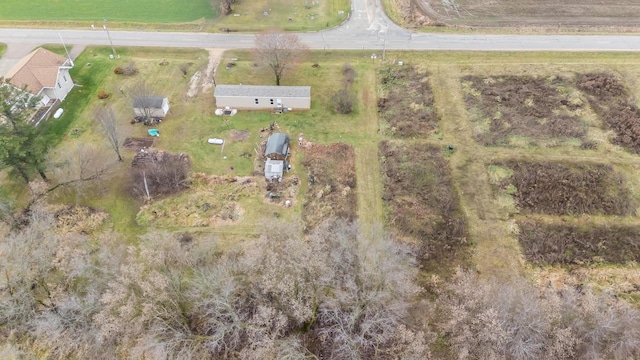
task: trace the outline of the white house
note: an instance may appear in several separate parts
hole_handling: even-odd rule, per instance
[[[63,101],[74,86],[69,71],[73,66],[73,62],[69,59],[42,48],[38,48],[25,57],[8,72],[5,77],[8,83],[13,86],[20,89],[24,89],[35,96],[40,97],[40,103],[44,106],[51,106],[57,101]]]
[[[311,86],[274,86],[252,85],[216,85],[214,92],[217,108],[227,108],[247,110],[272,109],[310,110],[311,102],[310,98],[311,92]]]

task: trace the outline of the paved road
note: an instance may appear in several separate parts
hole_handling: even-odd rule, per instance
[[[382,10],[379,0],[352,0],[352,17],[342,26],[328,31],[304,33],[300,34],[301,39],[313,49],[361,49],[380,50],[384,48],[391,50],[460,50],[493,51],[640,51],[640,36],[599,35],[595,36],[567,35],[509,35],[443,34],[413,33],[396,25],[388,19]],[[109,32],[115,46],[147,46],[197,48],[252,48],[254,43],[254,36],[250,34],[216,34],[194,33],[117,31],[113,29]],[[11,49],[12,44],[30,44],[34,46],[45,43],[60,43],[60,35],[68,44],[81,45],[109,45],[107,34],[101,29],[89,30],[0,29],[0,42],[7,43]]]

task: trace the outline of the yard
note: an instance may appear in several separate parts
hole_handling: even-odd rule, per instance
[[[233,236],[252,235],[261,221],[275,217],[293,218],[302,211],[304,203],[346,198],[344,217],[355,219],[355,175],[353,147],[370,139],[359,124],[366,125],[359,112],[364,106],[358,104],[355,115],[334,114],[330,100],[333,92],[340,88],[341,70],[347,61],[359,72],[366,73],[372,67],[366,53],[333,54],[318,52],[283,79],[285,85],[312,85],[313,110],[278,114],[242,111],[225,120],[213,114],[214,106],[211,83],[213,74],[208,58],[219,58],[222,65],[216,77],[217,83],[272,83],[271,73],[254,68],[250,52],[242,51],[214,55],[200,50],[135,49],[118,49],[120,60],[108,60],[109,48],[88,48],[76,62],[73,77],[78,85],[69,96],[63,118],[47,122],[44,127],[54,143],[58,143],[56,154],[72,151],[80,144],[92,143],[105,153],[113,153],[95,124],[90,121],[97,109],[109,104],[117,111],[119,125],[126,130],[129,141],[124,152],[125,161],[116,165],[111,180],[86,186],[82,191],[59,191],[52,199],[60,203],[74,202],[105,210],[110,214],[108,223],[118,231],[132,236],[146,231],[149,227],[211,232]],[[188,189],[174,195],[158,196],[146,204],[140,196],[132,197],[130,189],[130,162],[140,147],[149,146],[175,155],[183,153],[189,156],[194,174]],[[301,133],[316,151],[293,147],[293,168],[287,180],[300,177],[300,182],[286,192],[294,190],[292,209],[285,208],[282,201],[268,200],[264,195],[274,191],[265,182],[260,168],[254,166],[262,161],[255,153],[268,134],[263,130],[274,122],[294,139]],[[154,89],[153,93],[170,98],[171,110],[163,122],[154,126],[160,131],[160,137],[151,139],[146,132],[150,128],[140,123],[130,123],[133,116],[131,91],[144,79]],[[335,183],[335,195],[326,190],[323,198],[314,193],[328,177],[336,155],[345,154],[348,161],[345,165],[353,175],[343,183]],[[136,65],[137,73],[131,76],[114,74],[114,68]],[[306,194],[308,175],[315,173],[318,182],[311,193]],[[224,146],[207,144],[207,139],[215,137],[225,139]],[[306,213],[312,227],[320,221],[319,214]],[[98,92],[109,94],[108,99],[98,100]],[[235,63],[229,70],[223,70],[229,62]],[[340,126],[346,123],[354,124],[348,127]]]

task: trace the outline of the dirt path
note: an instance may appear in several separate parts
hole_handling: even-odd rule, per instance
[[[187,96],[191,98],[195,97],[200,93],[205,94],[214,86],[216,70],[225,51],[225,49],[207,49],[209,56],[207,68],[203,71],[198,70],[191,78],[188,93],[187,91]]]
[[[509,233],[509,221],[508,214],[493,205],[494,201],[487,174],[485,160],[491,158],[490,151],[477,144],[472,138],[472,133],[466,113],[459,77],[459,66],[435,63],[430,70],[435,103],[442,118],[441,125],[444,144],[453,144],[456,150],[450,158],[452,175],[461,199],[461,203],[468,220],[470,239],[475,245],[472,260],[477,270],[482,274],[493,276],[507,276],[522,272],[521,252],[516,238]]]

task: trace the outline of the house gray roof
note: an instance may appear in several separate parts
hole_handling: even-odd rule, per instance
[[[265,153],[267,156],[274,153],[279,155],[286,156],[288,152],[289,145],[290,139],[286,134],[282,133],[274,133],[268,138]]]
[[[133,102],[133,107],[136,108],[155,108],[157,109],[162,108],[163,100],[165,99],[164,97],[156,96],[151,96],[147,97],[136,97]]]
[[[217,85],[214,92],[214,96],[237,97],[270,97],[274,98],[283,97],[310,97],[311,87],[309,86],[274,86],[252,85]]]

